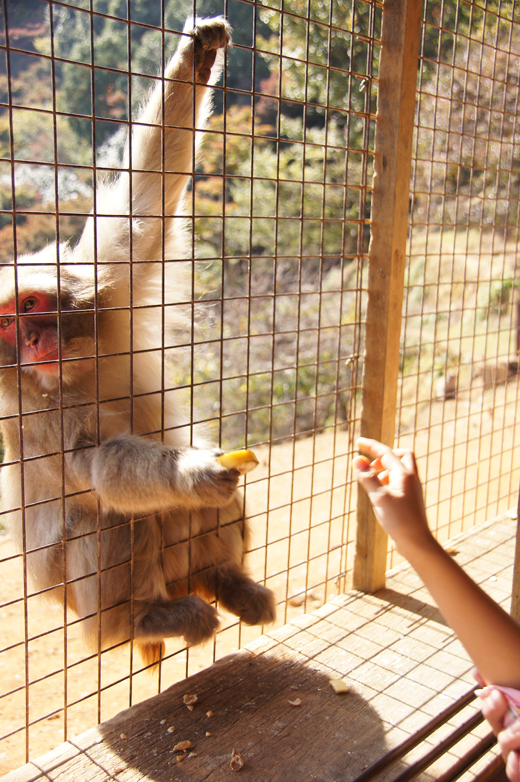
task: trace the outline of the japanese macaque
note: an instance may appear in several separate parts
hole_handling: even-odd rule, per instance
[[[181,312],[191,307],[183,280],[189,254],[183,204],[194,160],[211,107],[212,87],[221,72],[224,50],[230,39],[229,26],[217,17],[187,25],[177,51],[130,131],[121,174],[116,181],[97,184],[93,211],[76,246],[55,245],[0,268],[0,413],[5,455],[1,471],[3,504],[11,521],[16,542],[25,553],[34,588],[63,603],[83,619],[90,641],[104,649],[133,639],[147,664],[155,664],[164,653],[164,638],[182,636],[190,646],[211,638],[220,623],[212,599],[248,624],[270,623],[275,615],[273,593],[247,576],[241,562],[249,538],[242,497],[237,490],[239,472],[220,465],[216,448],[193,445],[168,380],[166,355],[190,340],[190,323]]]

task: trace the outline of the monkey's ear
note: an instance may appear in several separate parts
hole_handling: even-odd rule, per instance
[[[55,278],[54,285],[57,297],[59,290],[60,298],[60,305],[63,310],[74,310],[90,308],[96,306],[103,306],[110,295],[110,291],[117,285],[113,264],[76,263],[72,262],[59,267],[59,287]],[[74,261],[74,251],[67,260]]]
[[[11,264],[3,264],[0,268],[0,283],[1,299],[3,303],[11,300],[15,297],[15,287],[16,283],[15,278],[15,265],[10,263]]]

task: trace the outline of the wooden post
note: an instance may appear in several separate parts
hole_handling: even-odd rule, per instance
[[[382,43],[375,140],[375,158],[371,221],[372,234],[369,252],[367,320],[366,329],[366,351],[363,381],[363,407],[361,419],[361,434],[392,445],[394,441],[405,260],[409,205],[413,127],[421,24],[422,0],[385,0],[383,10]],[[354,587],[368,593],[384,587],[387,555],[387,536],[378,525],[365,493],[361,489],[358,494],[356,551],[354,566]]]

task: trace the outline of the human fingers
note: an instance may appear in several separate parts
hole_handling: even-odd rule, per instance
[[[394,448],[389,450],[403,462],[404,460],[408,459],[408,463],[410,463],[409,458],[411,455],[413,459],[413,453],[408,449]],[[380,456],[373,460],[372,464],[379,469],[383,469],[382,458],[384,457]]]
[[[389,485],[392,476],[398,480],[403,477],[407,473],[415,476],[419,478],[415,456],[413,452],[407,449],[393,449],[392,454],[400,458],[400,470],[396,461],[386,454],[373,460],[370,465],[371,469],[378,473],[379,479],[383,485]],[[387,464],[391,458],[391,463]]]
[[[352,463],[355,468],[361,470],[365,470],[370,469],[371,461],[366,456],[362,455],[355,455]]]
[[[358,482],[364,487],[365,491],[369,494],[381,487],[381,483],[379,479],[377,471],[372,468],[372,465],[368,458],[364,456],[355,456],[352,463]]]
[[[418,472],[416,460],[414,452],[410,450],[406,450],[401,456],[401,460],[404,466],[411,472],[418,476]]]
[[[520,722],[515,719],[508,727],[499,732],[498,737],[500,748],[505,759],[511,752],[517,752],[520,748]]]
[[[363,476],[365,478],[377,476],[377,470],[373,469],[371,461],[365,456],[361,455],[358,455],[353,457],[352,465],[357,474],[357,477]]]
[[[516,751],[512,751],[507,755],[506,762],[506,776],[510,782],[520,782],[520,754]]]
[[[357,446],[360,452],[368,457],[372,459],[371,466],[373,470],[378,471],[385,469],[401,469],[402,465],[400,456],[388,446],[376,440],[368,438],[358,438],[357,442]]]
[[[481,709],[484,716],[489,723],[496,736],[504,729],[504,722],[505,718],[508,713],[508,704],[504,695],[498,690],[494,688],[486,688],[479,694]]]

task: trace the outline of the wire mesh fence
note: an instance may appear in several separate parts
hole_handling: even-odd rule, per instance
[[[172,258],[164,244],[168,229],[164,215],[151,213],[162,246],[157,258],[167,275],[180,268],[185,281],[172,297],[164,284],[158,299],[143,310],[137,288],[113,312],[126,312],[137,340],[144,322],[160,331],[161,388],[152,390],[171,399],[186,412],[180,425],[193,443],[202,435],[224,449],[255,445],[261,464],[244,489],[253,531],[246,562],[253,578],[273,588],[278,605],[278,625],[343,588],[353,540],[348,462],[358,413],[363,300],[362,277],[367,254],[377,67],[381,12],[380,3],[330,4],[289,8],[245,2],[212,3],[88,2],[61,3],[36,1],[23,6],[11,1],[4,5],[0,251],[4,265],[18,257],[16,269],[50,262],[65,283],[65,242],[76,248],[91,207],[93,184],[133,164],[123,150],[142,104],[179,44],[186,17],[225,14],[233,28],[233,48],[227,50],[224,74],[214,91],[214,108],[196,168],[188,184],[183,221],[190,245],[187,260]],[[172,638],[157,672],[150,674],[135,655],[133,644],[104,651],[86,646],[82,636],[82,620],[67,602],[44,602],[30,575],[34,544],[27,540],[20,555],[7,539],[2,550],[2,768],[11,768],[205,665],[256,637],[263,628],[244,625],[221,608],[221,629],[212,643],[187,649],[183,638]],[[14,459],[28,481],[30,459],[35,483],[44,473],[46,447],[30,453],[27,449]],[[118,352],[116,334],[111,351],[122,375],[128,371],[128,356],[134,377],[143,371],[143,350]],[[126,211],[103,200],[97,191],[92,211],[100,225]],[[131,408],[155,399],[134,380],[127,398]],[[131,274],[139,275],[136,233],[129,247]],[[28,417],[5,415],[16,422],[20,442],[25,443]],[[25,257],[56,241],[50,259]],[[168,331],[168,316],[176,312],[186,328]],[[58,429],[73,406],[62,394]],[[71,491],[63,484],[57,505],[71,503]],[[99,248],[95,275],[101,276],[106,259]],[[103,415],[106,394],[98,388],[96,402]],[[93,352],[100,367],[106,348],[97,345]],[[100,298],[94,307],[100,322],[106,307]],[[20,509],[24,519],[34,512],[32,506]],[[102,521],[98,521],[98,541],[103,546]],[[52,502],[38,494],[39,508]]]
[[[423,476],[427,478],[426,493],[430,519],[442,541],[515,505],[519,479],[518,444],[518,213],[519,199],[517,167],[518,149],[519,9],[516,3],[462,3],[456,7],[430,2],[425,4],[418,82],[410,207],[409,255],[406,273],[402,331],[401,374],[397,427],[400,444],[415,447]]]
[[[203,436],[224,450],[252,446],[261,465],[245,479],[244,494],[252,531],[245,560],[253,579],[274,591],[278,626],[351,586],[355,544],[355,492],[349,467],[360,418],[376,117],[383,4],[377,0],[306,2],[166,2],[145,0],[32,0],[23,4],[10,0],[3,4],[0,79],[0,261],[18,270],[43,264],[41,256],[27,257],[55,241],[51,264],[65,281],[64,242],[76,249],[91,208],[98,222],[124,217],[131,244],[121,263],[137,281],[143,261],[137,254],[132,210],[108,205],[93,192],[96,181],[113,181],[121,169],[132,172],[130,192],[142,169],[125,150],[126,138],[143,124],[138,113],[150,90],[169,81],[161,77],[172,54],[187,37],[183,30],[186,17],[223,15],[232,23],[233,35],[196,165],[167,168],[164,157],[158,173],[189,173],[183,216],[167,211],[166,175],[161,181],[163,208],[140,218],[154,229],[158,248],[146,263],[160,267],[161,284],[144,306],[137,282],[117,305],[91,307],[100,324],[106,309],[128,320],[132,342],[123,350],[95,345],[92,354],[102,379],[102,361],[110,357],[131,380],[123,396],[130,412],[144,403],[163,410],[168,399],[184,411],[182,420],[152,426],[142,433],[165,439],[171,428],[195,443]],[[516,210],[516,4],[503,2],[490,12],[477,3],[446,4],[432,0],[425,3],[419,76],[397,423],[398,440],[418,449],[431,518],[443,540],[511,505],[516,483]],[[108,649],[84,644],[83,622],[66,602],[49,602],[31,578],[31,558],[5,535],[1,543],[1,614],[0,769],[11,769],[255,639],[263,627],[244,624],[220,606],[221,626],[213,641],[188,648],[182,637],[168,639],[165,656],[152,674],[135,654],[134,641]],[[4,462],[44,482],[45,447]],[[145,391],[136,379],[147,373],[147,352],[154,353],[160,365],[160,385]],[[182,221],[190,250],[181,257],[170,254],[167,235]],[[66,537],[67,508],[73,496],[63,480],[59,496],[37,500],[37,506],[59,505]],[[2,408],[3,424],[15,427],[21,444],[31,411],[21,407],[15,415]],[[64,436],[64,411],[79,408],[61,395],[57,402],[59,436]],[[157,337],[152,351],[139,346],[139,331],[148,327]],[[31,503],[5,505],[3,516],[33,513]],[[173,295],[164,280],[175,272],[184,279]],[[107,398],[98,382],[93,406],[102,411]],[[91,264],[100,276],[111,258],[99,257]],[[102,540],[102,509],[93,535]],[[197,545],[190,525],[188,551]]]

